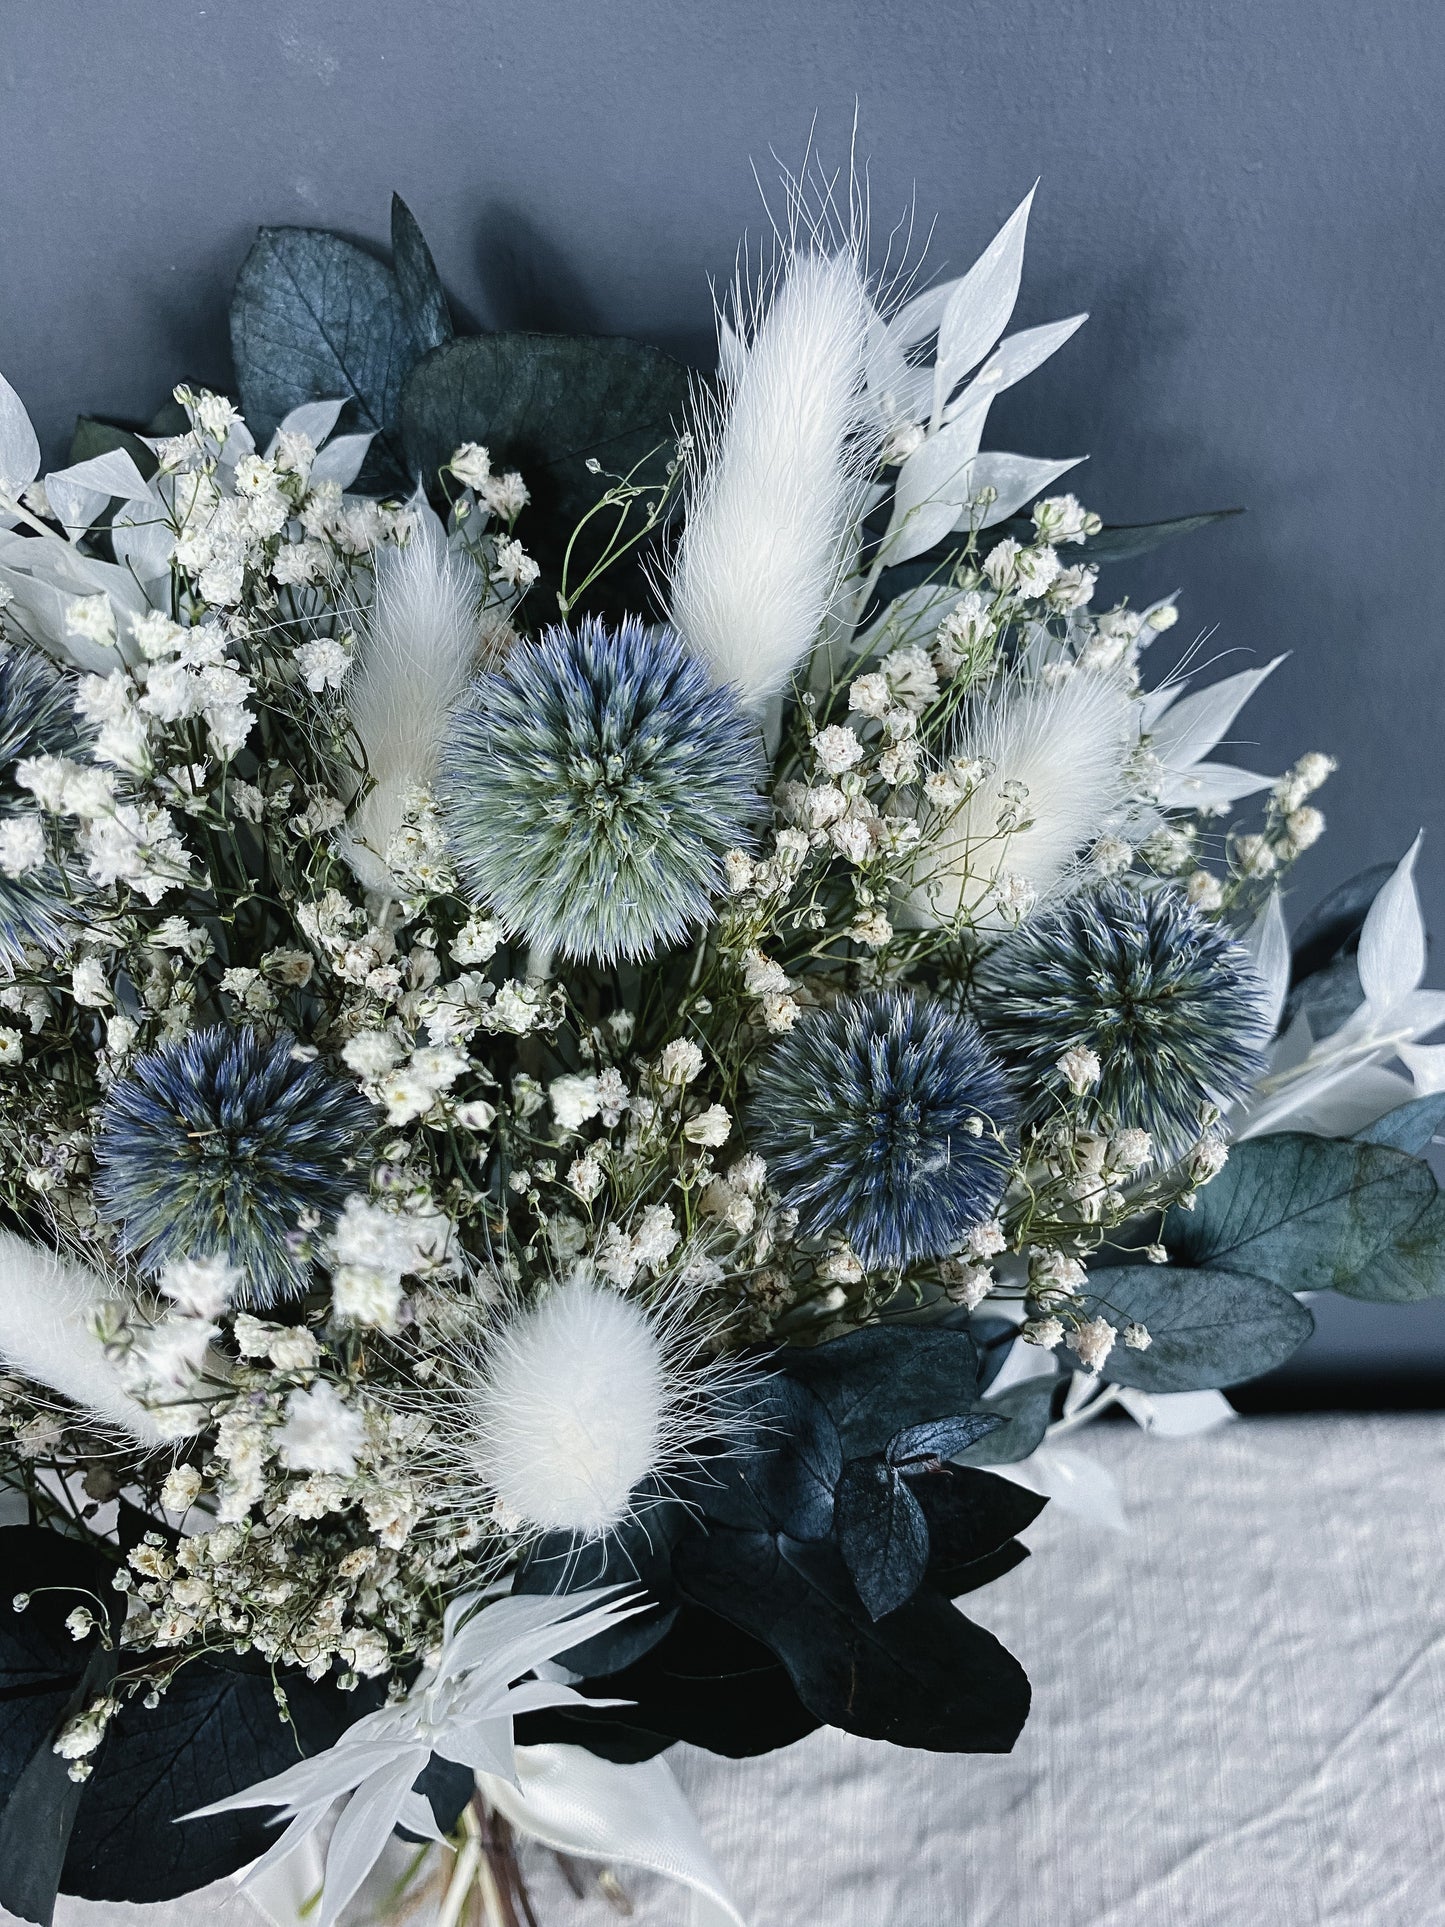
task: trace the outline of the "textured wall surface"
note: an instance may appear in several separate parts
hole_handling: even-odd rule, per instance
[[[1345,766],[1322,796],[1332,832],[1299,873],[1302,899],[1430,829],[1421,869],[1435,928],[1445,931],[1445,838],[1437,767],[1441,731],[1442,353],[1445,10],[1406,0],[1065,0],[726,0],[705,8],[648,0],[409,0],[106,0],[0,0],[0,360],[57,453],[77,408],[145,418],[180,375],[226,382],[225,297],[256,223],[325,223],[382,242],[391,187],[408,197],[461,308],[476,322],[632,332],[701,358],[708,349],[709,288],[761,211],[748,162],[801,158],[814,112],[824,153],[845,155],[856,96],[880,232],[916,198],[938,272],[965,266],[1037,175],[1042,176],[1019,320],[1026,324],[1089,308],[1090,327],[994,412],[994,441],[1036,454],[1091,454],[1079,489],[1111,521],[1243,502],[1249,516],[1132,568],[1131,591],[1185,588],[1182,629],[1232,666],[1286,649],[1293,658],[1241,721],[1237,754],[1277,766],[1308,746],[1336,751]]]

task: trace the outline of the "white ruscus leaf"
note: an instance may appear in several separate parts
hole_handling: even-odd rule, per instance
[[[38,475],[41,460],[38,440],[24,404],[8,381],[0,374],[0,489],[13,498]]]
[[[1374,899],[1361,930],[1357,961],[1360,980],[1369,1007],[1384,1012],[1413,992],[1423,979],[1426,963],[1426,939],[1413,872],[1421,841],[1419,835]]]
[[[938,343],[934,377],[933,419],[936,424],[954,387],[999,339],[1016,302],[1020,282],[1026,229],[1034,192],[1032,188],[984,253],[953,290],[938,322]]]

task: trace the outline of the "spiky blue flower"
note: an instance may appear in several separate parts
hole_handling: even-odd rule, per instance
[[[954,1250],[968,1228],[992,1216],[1002,1192],[1011,1157],[1002,1139],[1015,1111],[1002,1068],[971,1021],[907,993],[888,990],[846,1000],[826,1010],[809,1012],[773,1050],[758,1077],[751,1112],[751,1143],[767,1159],[770,1179],[808,1234],[840,1233],[865,1266],[898,1268]]]
[[[291,1036],[267,1037],[253,1027],[214,1026],[169,1043],[138,1059],[127,1076],[113,1087],[102,1110],[95,1142],[97,1200],[104,1215],[119,1224],[121,1248],[152,1270],[172,1259],[223,1256],[245,1273],[245,1302],[263,1307],[305,1289],[306,1267],[292,1248],[302,1213],[333,1214],[360,1181],[352,1173],[369,1131],[370,1110],[359,1094],[316,1062],[297,1061]]]
[[[650,630],[631,618],[614,631],[589,618],[576,629],[551,628],[538,641],[516,645],[501,668],[480,678],[454,715],[442,758],[442,795],[450,841],[471,883],[509,925],[532,943],[578,961],[644,958],[704,922],[721,883],[723,853],[748,843],[759,808],[762,755],[758,732],[730,688],[716,686],[669,630]]]
[[[34,653],[9,650],[0,653],[0,825],[23,816],[37,824],[33,798],[16,784],[15,767],[23,758],[66,753],[73,751],[79,737],[70,690],[50,664]],[[54,950],[63,942],[69,911],[63,880],[49,859],[14,876],[0,870],[0,961],[18,963],[26,941]]]
[[[1033,1118],[1049,1114],[1062,1102],[1076,1103],[1088,1129],[1148,1131],[1160,1159],[1176,1159],[1199,1137],[1208,1107],[1222,1111],[1247,1092],[1262,1070],[1267,1033],[1260,986],[1245,950],[1172,887],[1144,892],[1112,882],[1081,894],[1033,917],[991,954],[976,983],[976,1010],[987,1036],[1004,1058]],[[1060,1060],[1071,1050],[1091,1050],[1101,1066],[1098,1082],[1079,1099],[1073,1099]]]

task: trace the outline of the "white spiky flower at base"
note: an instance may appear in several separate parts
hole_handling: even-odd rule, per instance
[[[671,610],[674,626],[720,683],[732,683],[752,713],[761,713],[816,644],[833,607],[849,561],[862,501],[868,455],[861,443],[869,412],[864,387],[871,307],[858,261],[850,250],[834,254],[800,253],[782,272],[745,348],[721,319],[723,398],[714,411],[700,407],[697,435],[701,458],[672,572]],[[750,305],[740,282],[734,300],[740,310]]]
[[[103,1302],[116,1295],[99,1274],[9,1232],[0,1231],[0,1359],[11,1369],[69,1399],[107,1430],[118,1430],[143,1445],[157,1445],[177,1434],[130,1394],[91,1322]]]
[[[457,1406],[438,1423],[438,1500],[446,1509],[488,1509],[505,1528],[524,1533],[565,1532],[590,1540],[619,1525],[633,1512],[636,1490],[648,1480],[665,1479],[691,1461],[701,1439],[728,1430],[728,1402],[745,1374],[735,1361],[706,1361],[690,1294],[675,1290],[651,1306],[595,1280],[582,1278],[555,1286],[536,1303],[520,1308],[461,1352]]]
[[[347,698],[348,714],[365,753],[372,785],[353,813],[341,848],[363,887],[384,892],[395,888],[385,860],[389,844],[402,826],[410,797],[431,785],[448,716],[464,692],[481,646],[478,610],[483,584],[468,557],[449,549],[435,518],[425,511],[405,546],[378,553],[376,595],[365,620]]]
[[[923,825],[924,853],[907,896],[893,917],[896,924],[927,928],[963,918],[981,930],[1006,927],[1061,883],[1079,854],[1095,843],[1126,794],[1125,768],[1132,742],[1134,706],[1124,685],[1112,674],[1080,670],[1056,682],[1010,680],[982,701],[965,723],[955,750],[960,759],[983,768],[962,803]]]

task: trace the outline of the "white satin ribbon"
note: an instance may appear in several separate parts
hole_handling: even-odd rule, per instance
[[[747,1927],[730,1896],[686,1798],[664,1758],[627,1766],[613,1764],[575,1746],[546,1745],[517,1748],[518,1784],[490,1774],[478,1774],[479,1791],[517,1831],[558,1852],[664,1876],[689,1889],[692,1927]],[[304,1919],[301,1910],[320,1885],[323,1867],[323,1842],[314,1836],[302,1848],[243,1890],[269,1927],[297,1927]]]

